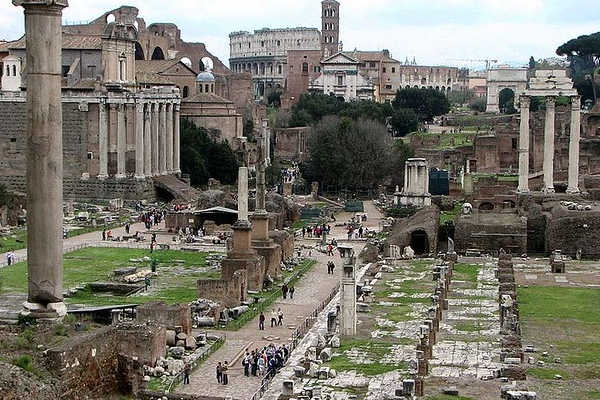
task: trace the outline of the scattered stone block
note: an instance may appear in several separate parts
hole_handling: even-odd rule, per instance
[[[444,395],[458,396],[459,394],[459,390],[455,387],[451,386],[451,387],[444,388],[442,391]]]

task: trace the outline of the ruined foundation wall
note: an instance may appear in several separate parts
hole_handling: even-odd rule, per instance
[[[239,270],[234,272],[230,280],[223,279],[219,280],[198,280],[197,282],[198,294],[199,298],[209,299],[219,303],[226,307],[235,307],[247,299],[247,272],[244,270]]]
[[[137,322],[155,321],[161,326],[169,330],[175,330],[175,327],[181,327],[183,332],[190,336],[192,329],[192,321],[190,308],[188,304],[181,304],[169,305],[163,302],[153,302],[137,307],[136,311],[137,313],[136,318]]]

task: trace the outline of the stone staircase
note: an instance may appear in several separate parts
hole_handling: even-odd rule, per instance
[[[196,200],[199,196],[200,192],[183,181],[172,175],[164,175],[162,176],[153,177],[153,181],[156,188],[162,189],[166,191],[172,195],[176,200],[181,200],[191,202]]]

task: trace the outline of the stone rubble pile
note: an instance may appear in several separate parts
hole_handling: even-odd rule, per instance
[[[190,309],[191,310],[193,327],[196,328],[210,327],[215,326],[223,308],[220,303],[208,299],[200,298],[189,303]]]

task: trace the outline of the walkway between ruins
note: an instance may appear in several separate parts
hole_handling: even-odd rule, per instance
[[[192,394],[221,397],[230,396],[237,400],[248,400],[260,388],[261,378],[249,377],[244,377],[241,362],[241,358],[232,365],[229,372],[229,385],[225,386],[218,384],[216,380],[216,364],[220,361],[231,361],[246,349],[261,348],[271,343],[276,345],[287,344],[296,326],[306,319],[329,295],[340,280],[341,268],[341,259],[337,253],[333,258],[312,250],[312,258],[319,262],[297,283],[294,300],[285,300],[281,298],[270,307],[265,314],[267,318],[265,331],[258,331],[258,316],[237,332],[219,332],[226,334],[227,339],[224,345],[200,366],[191,376],[189,385],[178,386],[177,393]],[[365,202],[365,211],[369,216],[366,226],[370,229],[378,229],[381,215],[375,207],[372,202]],[[270,328],[270,313],[272,309],[281,308],[284,314],[284,326],[277,328]],[[332,237],[339,240],[347,237],[345,228],[332,226]],[[328,275],[326,264],[332,258],[337,267],[335,276]],[[347,221],[353,214],[344,212],[337,217],[338,221]],[[365,244],[364,242],[354,242],[353,246],[357,255]],[[266,335],[277,338],[271,341],[265,339]],[[306,244],[315,244],[307,241]]]

